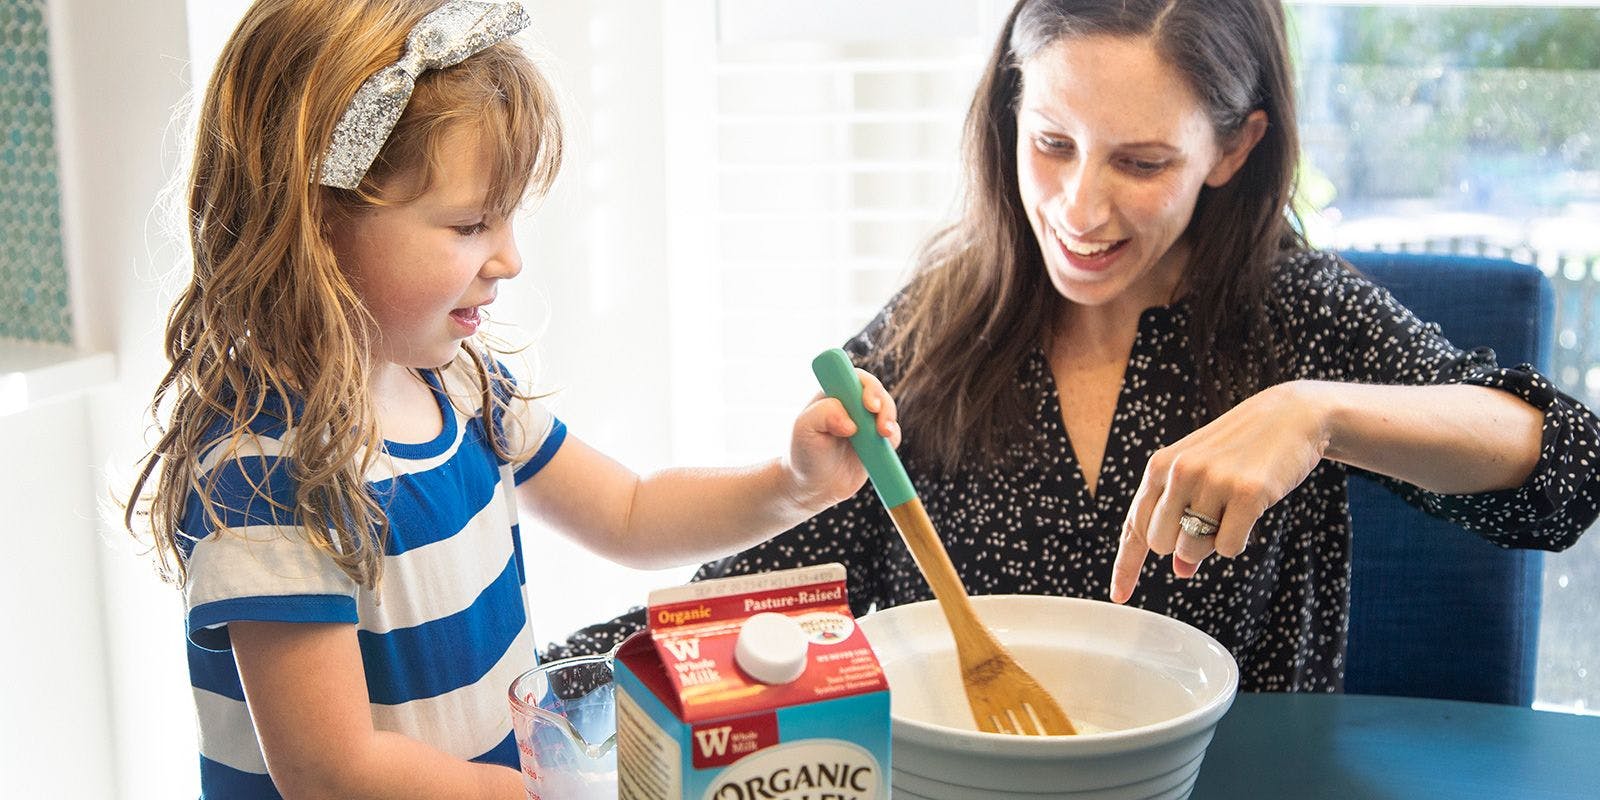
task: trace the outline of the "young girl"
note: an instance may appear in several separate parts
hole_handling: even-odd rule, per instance
[[[245,16],[221,55],[202,108],[188,204],[194,277],[172,311],[165,345],[172,363],[152,403],[168,420],[133,493],[147,505],[160,559],[185,590],[190,670],[199,719],[204,797],[521,798],[505,691],[535,660],[523,598],[516,502],[605,556],[639,567],[661,567],[733,552],[783,530],[857,491],[866,477],[844,439],[855,428],[836,401],[816,399],[795,422],[789,457],[741,470],[673,470],[641,478],[582,443],[517,387],[477,329],[499,283],[522,269],[508,219],[525,194],[546,191],[561,159],[561,129],[546,80],[508,38],[528,23],[519,3],[424,0],[259,0]],[[893,403],[876,380],[863,373],[865,396],[883,434],[898,442]]]

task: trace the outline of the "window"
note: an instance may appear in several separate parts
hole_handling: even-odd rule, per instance
[[[823,348],[838,345],[861,328],[904,281],[919,242],[952,214],[956,197],[962,120],[1002,8],[966,0],[807,4],[802,14],[790,2],[719,2],[713,74],[680,80],[710,80],[715,87],[713,112],[694,122],[715,146],[708,246],[721,303],[706,312],[719,320],[713,341],[720,343],[727,430],[786,431],[798,398],[817,391],[806,364]],[[778,441],[730,439],[723,445],[734,460],[769,457]]]

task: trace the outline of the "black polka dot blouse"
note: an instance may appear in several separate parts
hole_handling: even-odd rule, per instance
[[[1037,436],[1014,447],[1012,465],[945,475],[909,454],[905,465],[969,592],[975,594],[1026,593],[1106,599],[1121,525],[1151,453],[1191,432],[1196,425],[1194,373],[1186,342],[1188,311],[1183,301],[1143,312],[1105,452],[1097,493],[1089,494],[1063,427],[1056,386],[1041,348],[1018,370],[1016,390],[1032,399]],[[1527,366],[1500,368],[1489,350],[1462,351],[1332,254],[1303,251],[1277,269],[1271,305],[1285,377],[1386,384],[1466,383],[1494,387],[1515,394],[1546,412],[1541,454],[1534,472],[1520,488],[1473,495],[1439,495],[1387,478],[1379,479],[1414,504],[1451,519],[1502,546],[1558,550],[1570,546],[1600,513],[1600,419]],[[1167,559],[1148,559],[1131,604],[1177,618],[1209,632],[1236,656],[1243,691],[1334,691],[1340,688],[1346,635],[1351,541],[1345,465],[1325,461],[1257,523],[1245,551],[1237,559],[1210,558],[1193,579],[1177,579]],[[832,562],[846,564],[851,606],[858,613],[931,598],[931,593],[869,484],[854,497],[764,544],[699,569],[698,579]],[[644,625],[637,609],[621,618],[584,629],[547,652],[549,658],[604,650]],[[847,346],[856,356],[871,350],[884,315]]]

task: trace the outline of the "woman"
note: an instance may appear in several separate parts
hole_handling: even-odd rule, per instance
[[[906,465],[970,592],[1106,597],[1167,614],[1211,632],[1237,657],[1244,690],[1336,690],[1341,683],[1351,557],[1346,475],[1352,469],[1375,473],[1405,497],[1507,546],[1563,549],[1600,515],[1600,419],[1526,367],[1500,369],[1487,351],[1462,352],[1332,255],[1310,250],[1287,216],[1298,149],[1282,8],[1277,0],[1022,0],[1007,20],[970,109],[966,131],[967,187],[962,215],[926,245],[913,280],[847,348],[890,387],[900,407]],[[829,561],[846,563],[856,613],[931,597],[875,496],[866,490],[778,539],[699,571],[703,578]],[[585,630],[556,652],[602,649],[639,624],[637,617]]]

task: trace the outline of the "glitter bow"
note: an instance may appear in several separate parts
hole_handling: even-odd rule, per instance
[[[477,0],[452,0],[422,18],[407,37],[401,59],[370,77],[356,92],[333,132],[332,141],[320,164],[320,184],[352,190],[358,186],[402,114],[411,97],[417,77],[425,71],[453,66],[527,27],[530,21],[520,2],[485,2]]]

